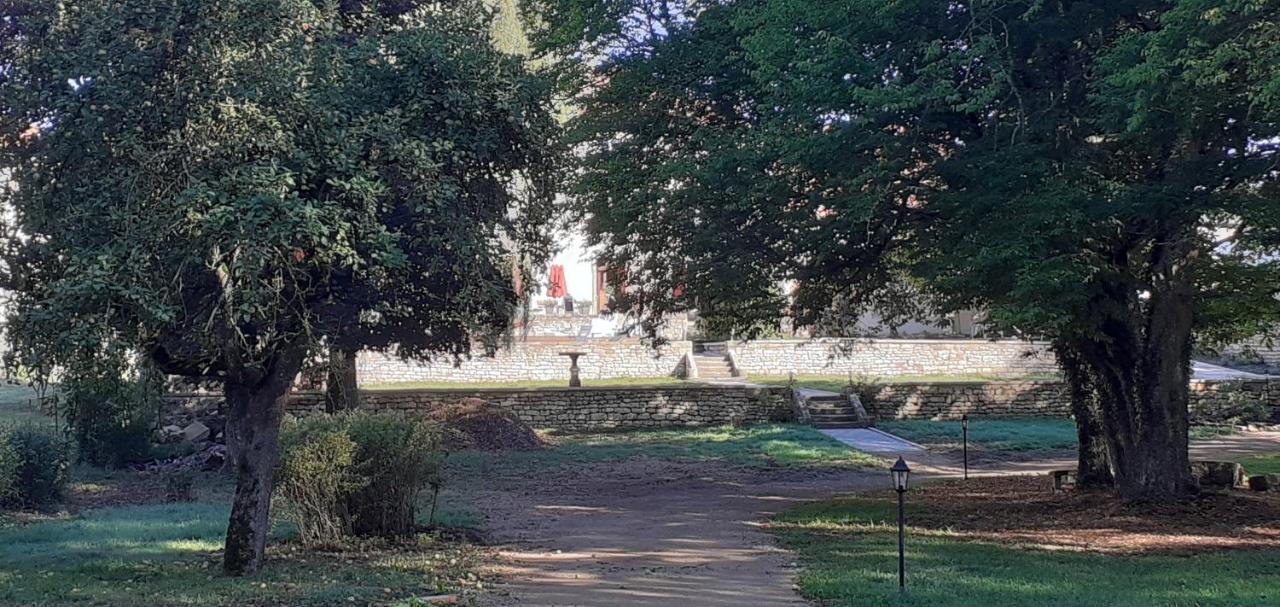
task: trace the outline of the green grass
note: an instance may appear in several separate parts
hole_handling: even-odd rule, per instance
[[[818,468],[854,468],[878,464],[878,460],[848,447],[809,427],[791,424],[766,424],[742,428],[726,426],[709,428],[645,430],[587,434],[550,434],[554,448],[536,452],[511,452],[499,454],[469,453],[458,454],[449,467],[478,468],[480,474],[490,466],[508,467],[513,465],[541,467],[612,461],[641,457],[678,461],[719,461],[739,467],[764,468],[780,466]]]
[[[1245,469],[1246,473],[1251,475],[1266,474],[1280,474],[1280,454],[1272,454],[1274,455],[1261,456],[1250,458],[1241,462]]]
[[[1077,444],[1076,428],[1073,420],[1058,418],[992,418],[980,417],[971,419],[969,427],[969,438],[971,447],[994,451],[1018,452],[1063,450],[1075,448]],[[877,428],[931,448],[947,448],[960,445],[962,441],[962,430],[960,421],[906,420],[876,422]]]
[[[268,550],[269,563],[261,575],[246,580],[221,576],[218,557],[227,520],[228,506],[208,503],[195,503],[96,509],[67,520],[51,520],[0,529],[0,604],[32,606],[77,605],[107,605],[122,607],[161,605],[340,605],[377,603],[438,592],[448,583],[465,578],[480,556],[473,550],[426,544],[405,548],[331,554],[307,553],[292,543],[274,544]],[[291,533],[283,524],[275,534],[277,542]]]
[[[1059,380],[1057,375],[996,376],[973,374],[950,374],[948,375],[907,375],[869,378],[869,381],[881,383],[955,383],[978,382],[1048,381]],[[845,375],[795,375],[796,386],[841,393],[849,384],[849,377]],[[783,386],[788,385],[791,377],[783,375],[750,375],[747,379],[753,383]],[[855,381],[861,382],[868,381],[868,378],[855,376]]]
[[[788,548],[798,552],[805,568],[798,581],[803,595],[830,607],[863,607],[871,605],[930,607],[1110,607],[1120,605],[1128,607],[1230,607],[1280,605],[1280,551],[1256,551],[1179,556],[1123,557],[1061,552],[1047,552],[957,540],[940,531],[909,529],[907,540],[908,589],[900,594],[897,584],[896,527],[886,523],[896,517],[891,500],[849,499],[802,506],[778,516],[771,528]]]
[[[25,424],[29,423],[44,424],[54,424],[52,419],[38,411],[35,405],[36,393],[34,389],[25,386],[8,384],[0,384],[0,424]]]
[[[360,389],[373,391],[390,390],[476,389],[494,388],[498,389],[567,387],[567,380],[548,380],[544,381],[480,382],[401,382],[361,384]],[[688,381],[673,377],[654,377],[650,378],[632,378],[582,379],[583,387],[615,387],[638,386],[696,384],[696,381]]]

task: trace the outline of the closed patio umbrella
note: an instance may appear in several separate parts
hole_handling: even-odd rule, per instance
[[[567,293],[567,285],[563,265],[556,264],[551,267],[550,272],[547,296],[557,298],[564,297]]]

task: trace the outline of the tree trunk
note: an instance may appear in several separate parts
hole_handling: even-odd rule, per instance
[[[1124,496],[1135,499],[1171,499],[1192,495],[1199,490],[1190,472],[1188,430],[1190,359],[1195,294],[1189,268],[1194,225],[1185,228],[1160,230],[1150,251],[1151,276],[1145,288],[1120,282],[1112,286],[1107,296],[1093,303],[1092,308],[1106,317],[1098,324],[1098,336],[1072,342],[1096,394],[1101,422],[1117,490]],[[1145,302],[1139,295],[1140,290],[1147,291]]]
[[[1111,488],[1114,483],[1111,460],[1102,422],[1101,405],[1097,388],[1087,366],[1070,346],[1061,343],[1055,345],[1054,349],[1069,387],[1072,412],[1077,429],[1078,445],[1077,487],[1084,489]]]
[[[345,349],[334,346],[330,348],[327,367],[325,405],[329,413],[356,409],[359,403],[357,367],[357,351]]]
[[[294,380],[302,365],[304,353],[300,350],[284,352],[271,364],[261,381],[243,383],[228,379],[225,384],[229,426],[234,426],[238,446],[233,455],[228,453],[236,480],[236,487],[224,550],[224,571],[231,575],[252,575],[261,570],[270,526],[269,511],[275,469],[278,459],[278,437],[286,403]]]

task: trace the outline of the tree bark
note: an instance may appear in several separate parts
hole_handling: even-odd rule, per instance
[[[269,508],[278,456],[278,441],[280,426],[291,387],[302,365],[305,353],[300,349],[283,352],[271,363],[261,379],[249,382],[227,378],[224,388],[228,411],[228,426],[235,426],[238,448],[229,456],[236,479],[236,487],[224,551],[224,571],[230,575],[254,575],[261,569],[270,527]]]
[[[1077,487],[1084,489],[1096,489],[1109,488],[1114,485],[1114,477],[1111,466],[1111,460],[1102,422],[1101,405],[1097,388],[1087,366],[1069,345],[1058,343],[1054,349],[1068,385],[1072,412],[1077,429],[1078,444]]]
[[[326,379],[326,410],[330,413],[356,409],[359,404],[357,367],[357,351],[334,346],[329,349]]]
[[[1150,278],[1142,285],[1119,281],[1109,287],[1107,295],[1092,303],[1093,310],[1104,317],[1097,325],[1097,335],[1071,341],[1096,395],[1102,428],[1118,493],[1132,499],[1174,499],[1195,494],[1199,489],[1191,475],[1189,456],[1189,394],[1191,342],[1194,323],[1194,289],[1190,271],[1194,225],[1158,230],[1149,254]]]

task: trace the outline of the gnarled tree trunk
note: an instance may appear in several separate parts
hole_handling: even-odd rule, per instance
[[[1087,366],[1080,359],[1077,352],[1065,343],[1058,343],[1053,347],[1069,387],[1072,413],[1077,428],[1078,450],[1077,487],[1084,489],[1112,488],[1114,481],[1110,456],[1102,422],[1102,414],[1098,391]]]
[[[326,379],[326,391],[325,395],[326,409],[329,413],[333,413],[357,408],[359,403],[357,367],[357,351],[334,346],[329,349]]]
[[[236,489],[226,537],[224,556],[224,571],[231,575],[253,575],[261,569],[270,527],[269,510],[275,470],[278,460],[278,440],[281,422],[293,382],[301,367],[304,355],[302,350],[290,350],[279,355],[257,381],[247,382],[227,379],[225,385],[229,426],[234,426],[237,446],[233,454],[228,452],[236,481]]]

